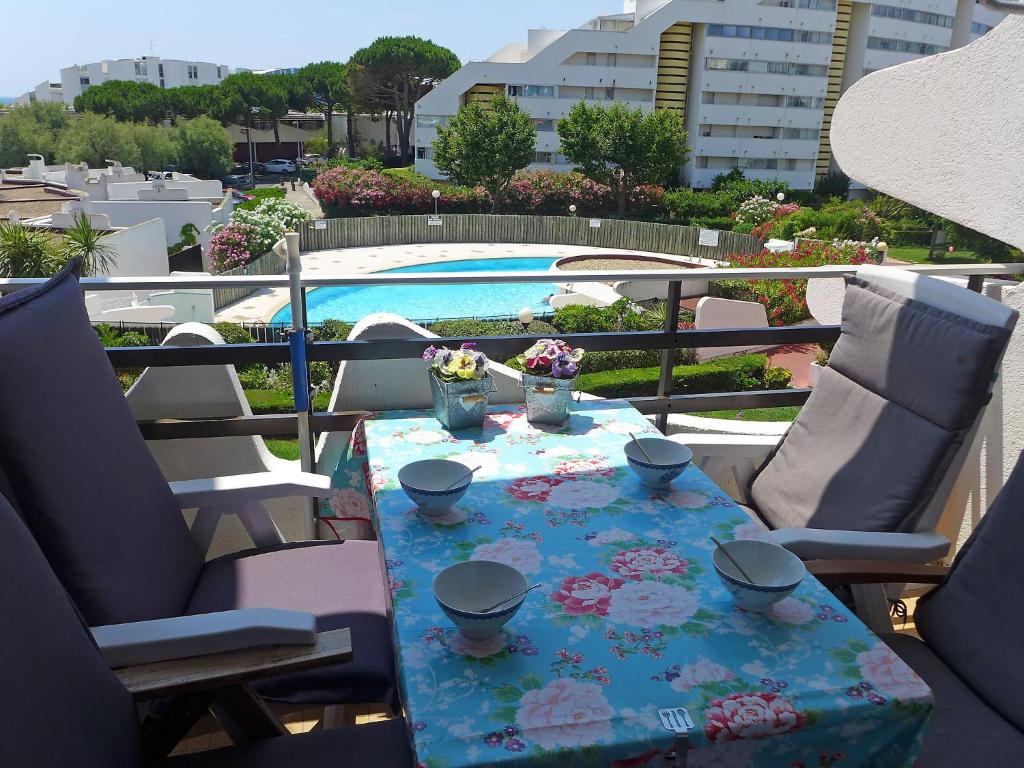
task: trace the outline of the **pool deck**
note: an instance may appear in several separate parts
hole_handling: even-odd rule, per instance
[[[303,271],[305,275],[367,273],[426,263],[439,263],[438,271],[444,271],[443,263],[447,261],[517,257],[557,257],[583,255],[608,256],[618,254],[645,255],[665,258],[665,254],[660,254],[643,251],[560,245],[470,243],[472,244],[424,244],[326,250],[302,253]],[[216,321],[247,322],[270,322],[276,312],[288,303],[288,291],[284,289],[271,289],[267,288],[222,309],[216,316]]]

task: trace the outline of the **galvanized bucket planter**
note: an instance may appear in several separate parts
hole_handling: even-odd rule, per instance
[[[493,379],[488,373],[482,379],[453,382],[443,382],[432,373],[429,374],[435,415],[444,427],[450,431],[471,428],[481,428],[485,417],[489,393],[495,389]]]
[[[525,392],[527,411],[527,420],[531,423],[561,426],[568,419],[570,406],[577,379],[565,379],[522,373],[522,382]]]

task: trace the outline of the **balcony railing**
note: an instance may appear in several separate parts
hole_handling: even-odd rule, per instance
[[[838,277],[856,271],[856,266],[842,265],[806,268],[696,268],[670,271],[602,270],[572,272],[573,282],[644,281],[669,282],[666,326],[660,331],[611,332],[561,335],[567,342],[595,351],[662,349],[660,381],[655,396],[626,398],[639,412],[656,416],[659,429],[665,430],[669,413],[802,405],[810,394],[810,388],[678,395],[672,392],[672,351],[676,349],[831,342],[839,337],[839,325],[804,325],[762,328],[682,330],[677,327],[682,280],[705,279],[800,279]],[[316,432],[352,430],[360,416],[359,412],[312,413],[305,373],[311,360],[328,362],[420,358],[424,344],[423,339],[386,339],[315,342],[306,335],[295,342],[259,343],[191,347],[157,346],[107,349],[108,356],[114,368],[291,363],[297,407],[296,415],[264,415],[214,419],[166,419],[139,422],[144,436],[151,440],[259,435],[264,436],[293,435],[307,430],[307,447]],[[261,288],[291,289],[292,304],[301,303],[293,317],[306,318],[306,289],[331,286],[404,285],[551,282],[551,271],[452,273],[382,273],[303,276],[297,273],[273,276],[195,277],[124,277],[84,278],[81,282],[84,291]],[[1024,264],[965,264],[961,265],[906,265],[899,268],[939,276],[968,276],[968,287],[980,292],[985,276],[1024,274]],[[447,344],[472,342],[494,360],[510,359],[541,336],[513,336],[445,338]],[[0,279],[0,294],[44,281],[40,279]],[[303,468],[312,471],[311,452],[303,450]]]

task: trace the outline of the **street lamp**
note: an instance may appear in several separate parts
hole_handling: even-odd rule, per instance
[[[785,199],[785,195],[783,192],[779,192],[776,196],[777,201],[781,204]]]
[[[438,202],[441,195],[440,190],[434,189],[431,194],[434,201],[435,209],[435,216],[438,215]]]
[[[881,255],[880,260],[881,264],[885,262],[887,257],[888,247],[887,242],[881,241],[876,244],[877,249]]]
[[[252,136],[253,124],[255,117],[259,112],[259,108],[253,105],[250,109],[251,118],[247,130],[247,134],[249,150],[250,180],[253,188],[255,188],[254,148],[254,141]]]
[[[574,203],[569,206],[569,211],[571,216],[575,216],[577,211],[577,207]]]
[[[534,313],[532,309],[528,307],[524,307],[519,310],[518,316],[519,320],[523,327],[524,332],[526,332],[530,323],[532,323],[534,319]]]

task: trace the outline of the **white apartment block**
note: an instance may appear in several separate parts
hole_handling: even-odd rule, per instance
[[[152,83],[162,88],[168,88],[187,85],[204,85],[217,84],[233,71],[227,66],[214,63],[166,59],[154,56],[145,56],[140,58],[108,60],[64,68],[60,71],[60,82],[45,81],[17,99],[17,104],[27,104],[37,101],[54,101],[73,106],[74,99],[90,86],[113,80],[125,80]]]
[[[465,103],[487,101],[500,92],[513,97],[535,119],[537,138],[535,168],[563,171],[572,168],[560,151],[555,125],[577,101],[622,102],[633,108],[677,110],[684,116],[692,151],[682,176],[692,187],[708,187],[715,176],[738,166],[751,178],[782,178],[794,188],[808,188],[833,166],[828,139],[832,111],[842,92],[870,72],[963,45],[985,33],[1003,17],[972,0],[745,0],[625,0],[623,13],[594,18],[578,28],[565,31],[529,30],[526,44],[509,44],[485,61],[468,63],[416,103],[416,170],[431,177],[441,176],[431,160],[436,130]]]

